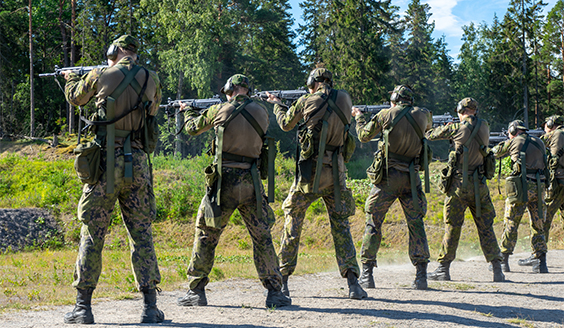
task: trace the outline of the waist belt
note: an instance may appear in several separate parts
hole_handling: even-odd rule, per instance
[[[245,156],[239,155],[234,154],[226,152],[222,152],[222,161],[225,160],[243,163],[251,163],[251,168],[250,168],[255,194],[257,210],[257,217],[262,219],[262,197],[260,185],[260,179],[257,166],[258,158],[253,158]]]
[[[413,161],[416,157],[409,157],[395,153],[391,152],[388,152],[388,155],[390,159],[393,159],[398,160],[404,162],[408,164]]]
[[[222,160],[223,159],[224,160],[236,162],[247,163],[253,163],[257,161],[259,159],[257,158],[253,158],[245,156],[239,155],[234,154],[226,152],[223,152]]]
[[[409,157],[388,151],[389,159],[393,159],[398,160],[407,164],[409,164],[410,183],[414,208],[419,211],[421,210],[419,204],[419,198],[417,192],[417,178],[418,176],[415,171],[415,161],[416,157]]]

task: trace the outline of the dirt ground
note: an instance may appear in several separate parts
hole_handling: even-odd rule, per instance
[[[153,326],[174,327],[358,327],[564,327],[564,250],[551,250],[547,255],[550,274],[532,274],[529,267],[519,267],[516,260],[529,255],[524,253],[515,255],[510,258],[511,273],[506,273],[507,283],[493,283],[485,261],[481,256],[455,262],[451,267],[452,282],[430,282],[428,291],[413,290],[409,287],[414,276],[414,267],[409,264],[401,265],[382,265],[375,270],[376,288],[368,290],[368,300],[348,300],[346,281],[335,272],[290,277],[289,283],[293,306],[276,309],[265,309],[264,304],[263,288],[257,280],[228,280],[209,284],[206,291],[209,305],[205,307],[178,307],[175,300],[186,292],[181,290],[163,291],[158,300],[159,308],[165,312],[165,322]],[[152,326],[147,324],[138,324],[142,303],[141,298],[133,300],[108,301],[98,300],[92,305],[97,327],[123,326],[134,327]],[[11,312],[0,315],[0,327],[63,327],[63,315],[72,310],[72,305],[48,309],[37,309],[33,311]],[[438,263],[432,262],[429,269],[434,270]]]

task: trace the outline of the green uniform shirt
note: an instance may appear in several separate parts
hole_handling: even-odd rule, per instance
[[[520,152],[525,143],[527,136],[531,137],[531,141],[526,150],[526,168],[529,170],[545,169],[544,160],[544,151],[540,151],[545,149],[544,143],[539,138],[523,133],[511,139],[509,139],[495,146],[492,150],[497,159],[507,156],[511,156],[512,163],[520,163],[519,159],[520,157]],[[528,174],[528,178],[535,178],[535,174]],[[531,144],[534,142],[540,147],[540,149]],[[518,168],[514,166],[514,171],[518,171]]]
[[[550,152],[553,156],[557,154],[559,150],[564,148],[564,127],[558,127],[558,128],[541,136],[541,140],[545,143],[546,147]],[[556,177],[561,180],[564,180],[564,156],[561,156],[559,162],[559,166],[556,171]]]

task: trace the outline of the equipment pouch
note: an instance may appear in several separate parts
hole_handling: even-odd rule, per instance
[[[96,140],[79,144],[73,151],[76,155],[74,163],[74,167],[77,174],[82,183],[93,184],[97,183],[103,171],[100,166],[101,162],[101,146]]]
[[[217,204],[218,196],[218,179],[217,164],[215,163],[206,167],[204,170],[205,175],[206,193],[202,202],[203,207],[204,211],[204,215],[206,226],[214,228],[221,228],[221,213],[222,215],[221,207]]]
[[[491,150],[490,150],[484,158],[483,166],[484,170],[484,175],[487,180],[492,179],[495,175],[496,165],[496,161],[495,156]]]
[[[440,174],[440,179],[439,188],[443,193],[448,194],[451,189],[454,179],[456,169],[455,168],[458,161],[458,157],[456,151],[451,151],[449,154],[449,160],[447,166],[441,169]]]
[[[216,163],[208,165],[204,170],[205,178],[205,183],[206,187],[210,188],[214,185],[218,178],[217,165]]]
[[[374,185],[378,184],[382,181],[384,174],[385,161],[386,161],[383,150],[379,150],[375,152],[374,157],[373,163],[367,168],[366,172],[369,179]]]
[[[523,192],[527,192],[523,188],[521,176],[518,175],[514,176],[510,176],[506,178],[506,197],[510,204],[514,204],[522,201],[523,197]]]
[[[313,156],[315,148],[315,139],[313,130],[307,129],[305,129],[299,132],[299,140],[301,148],[300,151],[300,160],[306,160],[309,158]]]
[[[147,154],[151,154],[155,151],[159,137],[159,129],[156,116],[147,115],[145,124],[146,128],[146,133],[142,133],[141,141],[144,149]]]
[[[344,159],[344,162],[347,163],[349,162],[355,150],[356,146],[355,139],[350,132],[347,132],[344,142],[342,154]]]

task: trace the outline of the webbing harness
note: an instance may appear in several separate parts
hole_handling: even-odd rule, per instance
[[[260,190],[260,179],[257,166],[257,158],[254,158],[223,152],[223,138],[224,132],[228,125],[237,115],[241,114],[255,130],[262,140],[267,139],[269,149],[268,174],[268,201],[273,203],[274,199],[274,151],[274,138],[267,136],[263,129],[256,120],[245,108],[253,100],[247,99],[244,103],[240,104],[231,114],[223,124],[218,126],[216,138],[216,162],[218,166],[218,179],[217,204],[220,205],[220,199],[222,175],[222,159],[231,161],[242,162],[251,164],[251,174],[255,191],[255,195],[257,207],[257,217],[262,220],[262,196]],[[236,101],[231,101],[232,104]]]
[[[543,212],[542,208],[543,204],[542,193],[542,188],[540,176],[542,169],[526,169],[526,151],[530,143],[543,153],[543,160],[546,168],[547,163],[545,150],[535,142],[531,142],[531,137],[528,135],[523,135],[526,139],[519,153],[520,165],[520,173],[521,181],[523,188],[523,195],[522,202],[527,203],[528,201],[527,174],[535,174],[535,176],[537,187],[538,210],[539,218],[543,218]],[[545,175],[545,179],[547,178]]]
[[[147,97],[144,95],[147,85],[149,74],[147,70],[143,68],[146,73],[146,79],[142,88],[134,77],[142,67],[136,65],[129,71],[126,66],[120,64],[115,66],[124,74],[124,78],[112,93],[106,99],[106,117],[107,121],[90,121],[83,119],[89,124],[98,125],[97,136],[101,141],[105,136],[106,142],[106,181],[107,183],[106,194],[113,194],[115,185],[115,137],[125,138],[123,146],[124,156],[124,181],[127,186],[133,182],[133,162],[131,142],[131,133],[134,131],[124,130],[115,130],[115,123],[132,112],[138,109],[142,99],[147,100]],[[121,114],[121,115],[115,118],[115,102],[130,84],[138,94],[138,100],[135,106]]]
[[[475,126],[466,121],[463,123],[467,125],[471,132],[470,136],[467,140],[462,146],[463,152],[463,166],[462,170],[463,178],[462,187],[467,187],[469,166],[468,159],[468,147],[472,141],[476,137],[483,121],[477,118],[477,122]],[[476,212],[476,217],[481,217],[481,204],[479,186],[479,170],[477,167],[472,174],[475,200]],[[479,137],[476,139],[479,145],[483,145]],[[481,155],[485,157],[486,153],[482,151],[481,147],[480,147]]]
[[[383,130],[384,152],[386,160],[386,178],[388,175],[388,159],[391,158],[396,159],[409,164],[410,183],[412,196],[414,207],[417,211],[421,211],[419,204],[419,198],[417,192],[417,176],[415,170],[415,159],[418,157],[409,157],[391,152],[388,150],[389,142],[389,135],[397,123],[405,116],[421,140],[424,151],[424,165],[423,163],[425,174],[425,192],[428,193],[430,192],[429,178],[427,140],[424,136],[419,126],[409,112],[414,107],[406,106],[394,119],[390,125]]]

